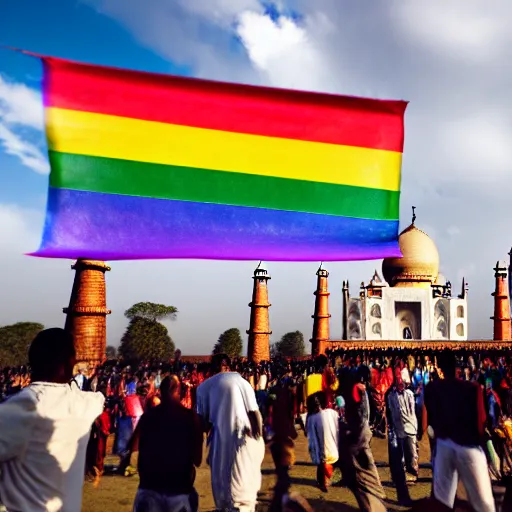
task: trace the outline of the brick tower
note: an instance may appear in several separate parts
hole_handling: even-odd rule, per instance
[[[321,265],[316,273],[317,277],[317,288],[314,293],[315,297],[315,311],[312,317],[314,320],[312,337],[311,341],[312,345],[312,355],[316,356],[320,354],[325,354],[327,342],[330,338],[330,317],[328,303],[330,293],[328,291],[328,279],[329,273]]]
[[[509,294],[512,289],[512,247],[509,253],[508,252],[509,257],[508,276],[508,280]],[[512,303],[511,305],[511,314],[512,312]]]
[[[112,312],[106,308],[106,295],[105,272],[111,269],[102,261],[79,259],[71,268],[76,271],[69,306],[62,311],[67,315],[65,329],[72,334],[76,348],[77,362],[86,363],[93,367],[104,362],[106,355],[106,316]]]
[[[495,287],[495,291],[492,295],[494,296],[494,316],[490,318],[494,321],[494,334],[493,339],[497,341],[508,341],[512,340],[511,331],[510,301],[507,271],[507,267],[506,263],[502,261],[498,261],[494,269],[496,282]]]
[[[248,305],[251,309],[250,322],[250,328],[246,331],[248,335],[248,359],[253,362],[268,361],[270,358],[270,334],[273,334],[269,327],[269,308],[271,305],[268,301],[268,291],[267,282],[271,278],[261,261],[254,272],[253,279],[254,280],[253,289],[252,302]]]

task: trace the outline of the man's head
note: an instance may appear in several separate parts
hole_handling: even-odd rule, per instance
[[[367,366],[361,364],[358,368],[356,372],[357,373],[358,381],[363,383],[365,385],[369,383],[371,379],[371,375],[370,370]]]
[[[88,367],[82,363],[79,363],[77,366],[77,374],[85,376],[87,376],[88,371]]]
[[[179,402],[181,395],[181,384],[179,378],[175,375],[171,375],[164,378],[161,383],[160,387],[160,391],[162,403],[166,404],[172,402]]]
[[[316,414],[324,408],[325,404],[325,394],[322,392],[318,392],[309,396],[306,401],[306,405],[308,414]]]
[[[315,362],[315,366],[318,372],[319,371],[323,371],[328,364],[329,362],[328,358],[325,355],[321,354],[316,358]]]
[[[72,336],[67,332],[60,328],[51,328],[39,332],[33,341],[30,347],[28,356],[32,374],[32,381],[38,381],[60,383],[67,383],[73,378],[73,369],[76,363],[76,355]]]
[[[402,376],[402,371],[399,365],[396,365],[394,369],[394,384],[396,388],[403,389],[404,387],[404,382]]]
[[[217,374],[217,373],[226,372],[230,370],[231,364],[230,357],[225,354],[216,354],[212,357],[211,364],[212,373]]]
[[[444,350],[438,357],[438,365],[442,372],[445,378],[454,378],[456,375],[456,358],[454,352],[450,350]]]

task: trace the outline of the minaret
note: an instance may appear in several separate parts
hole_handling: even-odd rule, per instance
[[[512,339],[511,334],[511,326],[510,303],[507,274],[507,266],[505,261],[498,261],[494,269],[496,282],[495,287],[495,291],[492,295],[494,296],[494,316],[490,318],[494,321],[494,334],[493,339],[497,341],[509,341]]]
[[[509,294],[511,289],[512,291],[512,247],[508,254],[509,256],[508,278],[509,291]],[[511,303],[511,307],[512,309],[512,305]]]
[[[67,315],[65,329],[73,335],[75,345],[77,361],[86,363],[93,367],[104,362],[106,355],[106,318],[111,312],[106,306],[106,293],[105,272],[111,269],[102,261],[79,259],[71,268],[76,271],[69,306],[62,311]]]
[[[466,282],[464,277],[463,276],[462,283],[461,294],[459,295],[458,296],[459,299],[463,299],[465,300],[467,299],[468,291],[468,283]]]
[[[343,286],[342,290],[343,296],[343,302],[342,323],[342,340],[348,340],[348,323],[349,301],[349,280],[343,282]]]
[[[325,354],[327,343],[330,338],[330,317],[328,303],[330,293],[328,291],[328,278],[329,274],[327,270],[320,266],[316,273],[317,277],[317,288],[314,293],[315,297],[315,310],[312,318],[314,319],[313,330],[311,341],[312,345],[312,355],[316,356],[321,354]]]
[[[252,302],[248,304],[251,309],[250,322],[250,328],[246,331],[248,335],[248,359],[253,362],[267,361],[270,360],[270,334],[273,334],[269,327],[269,308],[271,305],[268,301],[268,291],[267,282],[271,278],[261,261],[254,272],[253,279],[254,280],[253,289]]]

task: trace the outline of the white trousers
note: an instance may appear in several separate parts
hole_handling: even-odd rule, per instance
[[[213,496],[217,510],[228,512],[237,510],[241,512],[254,512],[257,502],[257,495],[262,483],[261,466],[264,457],[265,449],[263,438],[256,440],[247,436],[244,443],[236,452],[231,468],[227,473],[222,471],[223,468],[219,467],[220,458],[211,462],[211,475]]]
[[[470,503],[475,512],[496,512],[486,457],[481,447],[467,447],[459,445],[450,440],[437,439],[434,469],[433,484],[435,498],[448,507],[453,508],[456,496],[459,477],[465,488]]]

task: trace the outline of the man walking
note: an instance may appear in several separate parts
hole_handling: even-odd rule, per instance
[[[343,477],[343,482],[353,493],[362,512],[386,512],[384,501],[386,497],[384,492],[370,446],[372,435],[369,424],[369,402],[366,387],[362,381],[363,377],[355,372],[349,372],[342,381],[342,387],[341,391],[345,402],[345,420],[340,429],[340,444],[339,463]]]
[[[225,511],[254,512],[256,505],[258,492],[261,486],[261,466],[265,451],[262,433],[262,421],[254,391],[246,380],[238,373],[230,371],[230,360],[226,355],[218,354],[212,360],[212,371],[215,375],[206,380],[197,388],[197,411],[203,419],[205,429],[208,433],[209,452],[207,461],[211,469],[212,488],[216,509]]]
[[[137,439],[139,452],[138,467],[140,482],[134,505],[134,512],[154,511],[159,512],[196,512],[198,508],[198,495],[194,488],[196,472],[195,468],[200,466],[202,459],[203,433],[200,420],[196,413],[180,404],[181,385],[176,375],[163,378],[160,386],[161,396],[161,404],[149,410],[142,415],[131,442],[136,444]]]
[[[428,384],[425,389],[425,403],[428,421],[434,432],[436,443],[433,483],[434,497],[448,507],[453,508],[459,477],[463,483],[472,507],[477,512],[495,512],[495,506],[486,457],[482,447],[486,417],[483,390],[479,383],[464,381],[456,378],[456,359],[452,351],[445,351],[438,359],[438,363],[444,375],[444,379],[438,379]]]
[[[417,442],[418,425],[415,407],[415,398],[413,393],[410,389],[406,389],[402,376],[402,371],[398,365],[394,371],[394,382],[386,396],[388,436],[388,447],[390,468],[393,481],[397,489],[398,499],[401,504],[410,505],[411,501],[407,487],[407,481],[414,482],[418,479],[418,465]]]

